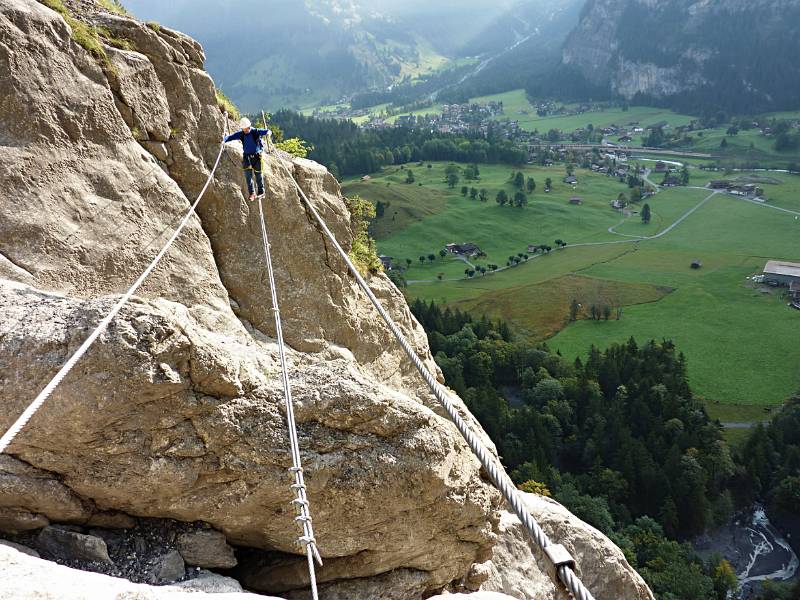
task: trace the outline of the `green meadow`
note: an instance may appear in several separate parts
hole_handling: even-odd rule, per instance
[[[632,106],[625,110],[619,107],[587,112],[575,115],[557,115],[541,117],[536,114],[536,109],[528,100],[523,89],[509,92],[475,98],[470,101],[483,104],[493,101],[502,101],[505,114],[498,116],[498,120],[517,120],[523,129],[531,131],[536,130],[544,132],[554,129],[570,132],[591,124],[597,129],[613,125],[625,126],[635,122],[644,128],[663,121],[674,127],[688,124],[695,118],[676,113],[668,109],[639,106]],[[575,105],[564,105],[568,108],[575,108]]]
[[[529,131],[547,132],[551,129],[559,129],[567,132],[592,124],[596,129],[612,125],[627,125],[631,123],[637,123],[643,127],[664,121],[673,127],[689,124],[695,118],[677,113],[668,109],[640,106],[632,106],[625,110],[620,107],[610,108],[573,115],[557,115],[541,117],[536,114],[536,109],[529,101],[524,90],[519,89],[507,92],[472,98],[470,102],[484,104],[492,101],[503,102],[504,114],[496,116],[497,120],[517,120],[522,128]],[[441,103],[434,106],[401,114],[426,115],[437,115],[442,113]],[[565,103],[564,108],[575,109],[578,105]],[[389,119],[392,123],[399,114]]]
[[[688,358],[690,382],[721,420],[756,420],[762,407],[775,406],[800,387],[800,352],[797,347],[800,312],[788,307],[781,290],[753,284],[748,277],[761,272],[767,259],[800,260],[800,221],[794,214],[769,208],[775,206],[800,212],[800,177],[781,173],[723,174],[691,170],[691,185],[703,186],[709,179],[742,176],[769,177],[773,183],[762,183],[769,201],[763,206],[703,189],[670,188],[647,200],[653,212],[650,224],[642,224],[637,205],[627,217],[609,207],[610,200],[629,189],[615,179],[578,169],[576,188],[563,183],[563,166],[548,168],[529,166],[522,171],[538,183],[524,208],[500,206],[494,201],[499,188],[513,196],[510,167],[482,165],[480,182],[461,182],[451,190],[444,181],[445,163],[388,169],[367,181],[345,181],[344,191],[386,204],[384,215],[373,227],[380,251],[403,265],[409,259],[407,295],[509,320],[520,334],[544,341],[567,357],[585,356],[592,344],[601,348],[623,340],[672,339]],[[488,256],[470,261],[475,265],[505,267],[510,256],[525,252],[528,244],[553,244],[558,238],[569,245],[545,255],[537,254],[504,271],[466,279],[466,263],[451,257],[439,258],[438,251],[450,242],[476,242]],[[459,194],[462,185],[488,189],[489,201],[484,203]],[[593,321],[589,318],[590,305],[614,307],[610,320]],[[578,321],[569,322],[569,308],[573,300],[582,305]],[[666,229],[708,198],[706,202],[667,233]],[[409,167],[414,172],[415,184],[403,184]],[[544,194],[545,178],[553,179],[553,191]],[[583,198],[580,206],[568,204],[571,196]],[[690,267],[695,260],[702,264],[700,270]],[[637,239],[662,234],[654,239]]]

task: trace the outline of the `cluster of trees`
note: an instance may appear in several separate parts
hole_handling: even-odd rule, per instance
[[[464,167],[451,163],[445,169],[445,181],[450,188],[454,188],[460,181],[462,176],[469,182],[480,179],[480,170],[478,165],[474,163]],[[473,187],[473,193],[469,195],[474,199],[478,196],[478,191]],[[461,190],[462,195],[466,196],[469,191],[465,185]]]
[[[526,152],[490,128],[486,136],[469,137],[438,133],[420,129],[396,128],[377,130],[362,130],[352,122],[310,117],[288,110],[283,110],[274,114],[271,121],[281,127],[287,136],[300,138],[312,144],[309,154],[310,158],[323,164],[337,176],[342,176],[375,172],[384,166],[422,161],[453,161],[472,164],[499,163],[515,165],[524,164],[527,158]]]
[[[495,264],[490,264],[486,266],[476,265],[474,269],[470,268],[465,269],[464,273],[467,277],[472,278],[477,274],[484,275],[490,271],[496,271],[499,267]]]
[[[771,126],[771,132],[775,137],[774,148],[778,151],[792,151],[800,149],[800,130],[793,130],[790,123],[785,120],[775,120]]]
[[[510,197],[505,190],[502,189],[497,192],[496,201],[501,207],[506,205],[520,207],[527,206],[528,202],[527,196],[524,192],[520,191],[515,192],[513,197]]]
[[[411,308],[428,333],[431,348],[448,384],[460,394],[497,446],[505,464],[518,484],[549,491],[577,515],[612,537],[659,596],[688,600],[722,598],[736,583],[730,579],[730,566],[719,558],[705,564],[687,544],[677,541],[703,532],[706,527],[727,522],[735,506],[731,486],[742,476],[716,422],[711,422],[701,403],[693,398],[686,379],[686,360],[669,341],[613,345],[604,352],[592,347],[585,361],[568,362],[541,344],[512,340],[507,324],[479,319],[417,300]]]
[[[624,310],[619,306],[613,307],[607,304],[598,305],[593,303],[589,308],[588,315],[590,319],[598,321],[603,320],[608,321],[613,314],[616,320],[620,320]],[[570,305],[569,320],[572,322],[577,321],[582,313],[583,306],[577,300],[573,298]]]
[[[759,496],[767,501],[771,516],[775,516],[796,533],[800,535],[800,394],[788,400],[781,411],[771,421],[768,426],[757,424],[744,446],[741,453],[744,470],[737,482],[736,488],[744,502]]]
[[[479,190],[475,187],[471,187],[463,186],[461,189],[461,194],[466,197],[467,195],[470,199],[474,200],[478,199],[482,202],[488,201],[489,193],[487,189],[483,188]]]

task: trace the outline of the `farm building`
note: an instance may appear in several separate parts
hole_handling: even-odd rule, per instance
[[[713,180],[709,182],[708,187],[712,189],[723,189],[727,190],[734,184],[730,181],[726,180]]]
[[[657,161],[655,167],[655,172],[659,173],[663,173],[668,171],[668,168],[666,164],[662,161]]]
[[[473,257],[482,254],[480,249],[475,243],[463,243],[461,244],[448,244],[445,249],[449,252],[453,254]]]
[[[784,286],[791,286],[794,284],[795,289],[800,283],[800,263],[796,263],[780,261],[768,261],[763,272],[765,281]]]
[[[541,246],[540,245],[536,245],[530,244],[527,248],[527,252],[530,253],[534,253],[538,252],[538,251]]]
[[[789,285],[789,293],[791,301],[796,302],[800,302],[800,281],[792,281]]]
[[[738,184],[732,185],[728,188],[728,192],[735,195],[743,196],[749,198],[755,198],[763,195],[763,191],[754,184],[748,184]]]
[[[616,210],[621,210],[625,208],[627,203],[623,200],[617,199],[610,202],[611,207]]]
[[[574,196],[576,197],[571,197],[568,202],[572,205],[580,205],[584,202],[583,201],[581,197]]]
[[[578,183],[577,177],[573,176],[568,176],[563,179],[564,183],[574,185]]]
[[[379,258],[385,270],[388,271],[392,270],[392,262],[393,258],[388,256],[380,255]]]

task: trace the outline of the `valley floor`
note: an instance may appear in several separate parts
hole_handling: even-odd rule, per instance
[[[585,356],[592,345],[602,348],[624,339],[672,339],[688,359],[690,380],[695,393],[705,398],[713,416],[725,422],[749,422],[767,419],[767,411],[800,387],[800,355],[795,348],[800,312],[788,308],[781,289],[754,284],[748,277],[761,272],[768,259],[800,260],[800,177],[785,174],[771,174],[779,184],[766,185],[767,203],[750,202],[724,193],[716,194],[703,187],[715,175],[693,169],[689,187],[667,188],[648,200],[653,214],[649,224],[643,224],[636,204],[627,215],[611,209],[608,202],[629,189],[615,179],[578,169],[578,186],[563,184],[564,168],[528,166],[522,171],[537,182],[536,192],[528,195],[528,207],[499,206],[494,198],[501,188],[513,197],[510,166],[481,166],[480,182],[460,182],[451,190],[444,181],[444,163],[389,168],[366,182],[348,182],[344,190],[384,204],[384,216],[376,221],[375,233],[381,253],[394,257],[409,281],[408,295],[507,320],[531,338],[544,341],[567,357]],[[447,243],[475,242],[488,256],[466,262],[437,254]],[[555,239],[566,241],[567,247],[544,255],[536,254],[507,269],[510,257],[526,253],[528,244],[556,246]],[[463,184],[488,191],[487,203],[459,194]],[[499,272],[467,278],[465,270],[497,264]],[[612,308],[609,320],[591,320],[590,306]],[[582,305],[577,321],[569,321],[572,300]],[[404,184],[408,168],[414,171],[415,184]],[[553,180],[552,193],[542,192],[547,177]],[[569,198],[579,196],[583,204],[570,205]],[[694,260],[703,264],[699,270],[690,268]]]

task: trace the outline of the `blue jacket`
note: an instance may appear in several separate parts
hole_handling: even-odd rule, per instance
[[[224,142],[237,141],[242,141],[244,152],[246,154],[257,154],[262,152],[263,146],[262,137],[269,135],[270,131],[269,129],[263,129],[251,128],[250,132],[246,135],[241,130],[234,133],[225,138]]]

